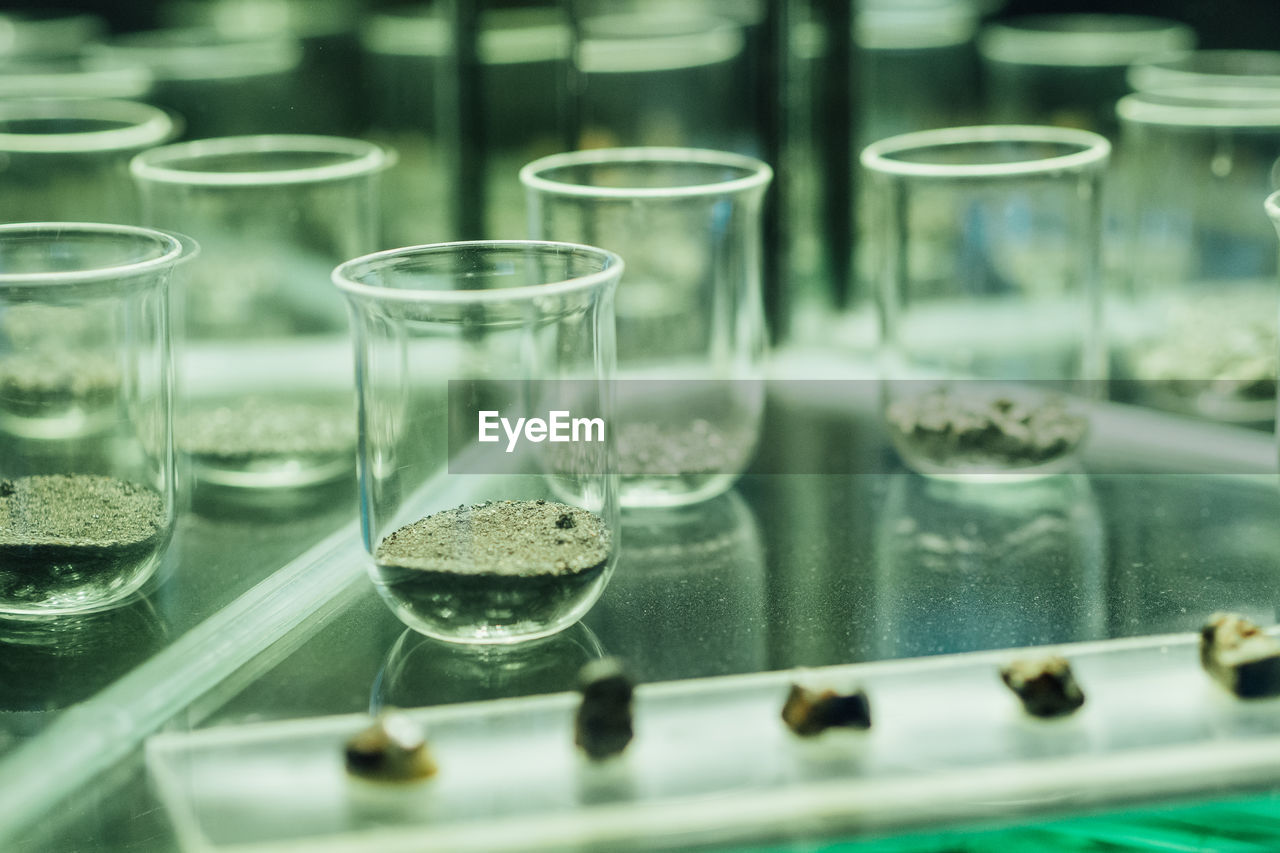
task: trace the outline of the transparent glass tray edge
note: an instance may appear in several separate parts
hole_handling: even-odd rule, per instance
[[[998,666],[1020,654],[1048,654],[1052,649],[990,652],[644,685],[636,693],[636,738],[620,758],[593,764],[572,747],[573,694],[558,694],[407,711],[425,725],[441,771],[434,779],[403,786],[378,785],[344,775],[341,742],[368,721],[359,714],[156,735],[148,742],[147,765],[185,849],[230,851],[333,850],[542,850],[639,844],[722,843],[790,834],[882,834],[977,821],[1046,817],[1175,797],[1213,796],[1280,783],[1280,700],[1237,700],[1200,670],[1194,634],[1054,646],[1070,658],[1089,700],[1072,717],[1045,721],[1028,717],[998,678]],[[865,686],[876,722],[870,732],[832,731],[813,739],[788,733],[778,716],[788,688],[796,680],[816,686]],[[239,815],[236,839],[209,823],[214,813]],[[229,788],[264,769],[275,778]],[[254,838],[254,823],[262,819],[272,826]]]

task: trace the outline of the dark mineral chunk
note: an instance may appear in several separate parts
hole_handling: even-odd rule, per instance
[[[632,714],[633,684],[619,661],[613,658],[604,658],[588,662],[579,673],[579,686],[582,697],[575,720],[575,743],[593,759],[599,760],[621,753],[633,737]]]
[[[787,726],[798,735],[813,736],[833,727],[868,729],[871,725],[870,706],[865,692],[859,689],[847,694],[842,694],[830,689],[819,692],[793,683],[780,715]]]
[[[1067,660],[1058,655],[1039,658],[1017,660],[1000,669],[1001,679],[1018,696],[1027,712],[1038,717],[1054,717],[1070,714],[1083,705],[1085,697],[1074,676]]]
[[[1200,654],[1202,665],[1207,672],[1229,690],[1243,698],[1254,698],[1280,695],[1280,642],[1264,633],[1259,626],[1239,615],[1219,612],[1212,615],[1201,630]]]
[[[379,717],[373,725],[359,732],[346,742],[345,761],[349,772],[360,777],[382,781],[410,781],[424,779],[436,774],[437,768],[428,750],[421,729],[406,717],[393,714]]]

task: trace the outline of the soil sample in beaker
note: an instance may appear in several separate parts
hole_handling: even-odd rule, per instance
[[[115,365],[93,354],[73,351],[11,353],[0,359],[0,424],[5,432],[25,438],[58,438],[91,433],[109,424],[115,413],[114,404],[120,384],[120,375]]]
[[[0,481],[0,609],[33,612],[73,609],[79,600],[106,598],[110,592],[129,585],[156,560],[167,538],[168,516],[162,496],[151,488],[105,476],[74,474],[32,476]]]
[[[179,448],[191,459],[194,476],[201,482],[224,486],[252,488],[282,488],[303,487],[331,481],[347,475],[355,465],[355,416],[350,402],[325,399],[272,398],[252,396],[197,406],[181,421],[176,431]]]
[[[586,510],[547,500],[511,500],[486,502],[438,512],[385,536],[375,551],[377,581],[405,619],[425,632],[448,639],[500,640],[506,635],[529,635],[561,624],[566,614],[593,598],[597,587],[606,581],[613,535],[601,518]]]
[[[1087,419],[1070,411],[1064,401],[1047,395],[1039,399],[1023,399],[977,392],[952,392],[944,388],[895,400],[888,408],[886,419],[894,442],[908,463],[928,473],[951,471],[992,472],[1042,469],[1069,458],[1087,434]]]
[[[1230,421],[1265,421],[1274,417],[1277,382],[1277,339],[1274,307],[1261,300],[1239,300],[1235,303],[1224,300],[1201,300],[1171,311],[1167,335],[1135,345],[1129,353],[1122,353],[1133,376],[1140,380],[1144,401],[1165,409]]]

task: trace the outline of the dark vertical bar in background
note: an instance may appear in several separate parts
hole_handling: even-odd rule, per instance
[[[566,70],[565,89],[560,95],[562,112],[564,119],[562,130],[562,151],[577,151],[581,137],[582,95],[583,85],[579,61],[579,52],[582,39],[581,19],[582,13],[576,0],[560,0],[570,32],[570,52]]]
[[[823,229],[822,242],[834,305],[843,309],[854,299],[851,246],[855,232],[854,191],[855,170],[853,145],[855,115],[853,100],[853,2],[818,2],[814,1],[813,8],[825,36],[825,53],[822,67],[814,77],[815,121],[814,130],[818,152]]]
[[[785,293],[788,248],[783,220],[784,202],[791,190],[788,172],[782,168],[788,110],[784,100],[788,93],[786,83],[787,29],[784,25],[786,0],[767,0],[761,25],[760,47],[762,54],[755,65],[757,78],[753,83],[762,159],[774,167],[774,183],[766,197],[763,215],[763,268],[764,306],[772,343],[778,343],[789,327],[791,305]]]
[[[453,119],[444,126],[453,129],[455,181],[452,192],[453,217],[457,239],[478,239],[484,236],[486,190],[484,179],[486,148],[482,71],[478,51],[482,2],[478,0],[451,0],[450,17],[454,59],[452,73],[453,85],[448,107]]]

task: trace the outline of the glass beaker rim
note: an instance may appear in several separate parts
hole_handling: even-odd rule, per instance
[[[562,20],[556,9],[539,7],[482,10],[477,49],[482,63],[495,65],[540,62],[568,59],[572,46],[572,30],[568,20]],[[451,22],[428,6],[410,5],[381,10],[371,16],[360,32],[361,45],[366,52],[392,57],[444,57],[452,50]]]
[[[1081,129],[1032,125],[983,125],[918,131],[889,137],[870,144],[861,152],[860,161],[864,168],[877,172],[905,177],[942,178],[996,178],[1058,173],[1102,166],[1107,162],[1111,148],[1110,142],[1099,134]],[[932,148],[987,144],[999,145],[1018,144],[1053,144],[1073,147],[1079,150],[1053,156],[996,162],[952,163],[925,163],[896,159],[895,155]]]
[[[54,120],[121,121],[125,126],[94,130],[53,133],[25,133],[0,130],[0,151],[31,153],[81,153],[136,149],[156,144],[172,137],[176,129],[173,117],[163,109],[141,102],[119,99],[47,97],[31,98],[0,99],[0,123],[11,120],[24,121]]]
[[[13,273],[0,271],[0,289],[12,286],[75,284],[105,280],[126,279],[157,272],[196,255],[200,249],[192,238],[170,232],[130,225],[84,222],[35,222],[0,224],[0,243],[13,236],[39,237],[44,236],[55,239],[60,235],[77,233],[149,240],[156,244],[156,254],[130,262],[59,271]]]
[[[145,96],[153,86],[152,76],[143,64],[122,62],[91,65],[79,54],[48,57],[28,57],[18,56],[0,60],[0,97],[7,99],[46,98],[90,98],[134,100]]]
[[[1264,209],[1271,220],[1277,228],[1280,228],[1280,190],[1277,190],[1268,195],[1264,202]]]
[[[624,147],[591,149],[555,154],[532,161],[521,168],[519,178],[524,187],[550,194],[586,198],[645,199],[680,198],[733,194],[767,186],[773,177],[772,168],[765,162],[747,155],[706,149],[671,147]],[[544,173],[568,167],[587,166],[631,166],[649,163],[670,166],[718,166],[743,171],[742,176],[720,181],[662,187],[644,186],[629,187],[601,186],[560,181],[545,177]]]
[[[374,252],[344,262],[333,270],[332,282],[347,294],[382,301],[430,304],[454,304],[512,302],[589,291],[606,286],[620,278],[625,266],[623,259],[615,253],[598,247],[567,242],[532,240],[476,240],[417,245]],[[594,256],[602,261],[599,271],[543,284],[514,286],[505,288],[474,290],[410,289],[381,286],[360,280],[362,274],[395,265],[400,262],[434,254],[442,255],[457,254],[465,251],[540,252],[551,254],[577,254]]]
[[[135,61],[144,64],[156,79],[165,81],[242,79],[291,72],[302,60],[303,50],[298,38],[285,33],[268,33],[251,38],[230,36],[211,27],[187,27],[170,27],[138,31],[118,36],[109,42],[92,45],[84,52],[89,61]]]
[[[1236,49],[1204,49],[1173,52],[1147,58],[1132,64],[1125,76],[1130,89],[1141,91],[1189,85],[1242,85],[1280,87],[1280,51]]]
[[[1280,88],[1227,85],[1199,85],[1146,90],[1125,95],[1116,103],[1116,114],[1122,121],[1138,124],[1196,128],[1259,128],[1280,127]]]
[[[1190,49],[1195,43],[1195,31],[1183,22],[1154,16],[1087,13],[1060,13],[1027,15],[988,24],[979,35],[979,50],[984,60],[1019,65],[1093,67],[1125,66],[1144,57]]]
[[[131,162],[130,169],[135,178],[151,182],[223,187],[244,187],[307,183],[324,183],[368,175],[394,164],[394,155],[390,150],[369,141],[345,137],[298,134],[273,134],[224,137],[183,142],[150,149],[135,156]],[[339,162],[315,166],[245,171],[221,171],[202,168],[185,168],[173,165],[184,161],[211,160],[257,154],[290,154],[330,154],[348,158]]]

